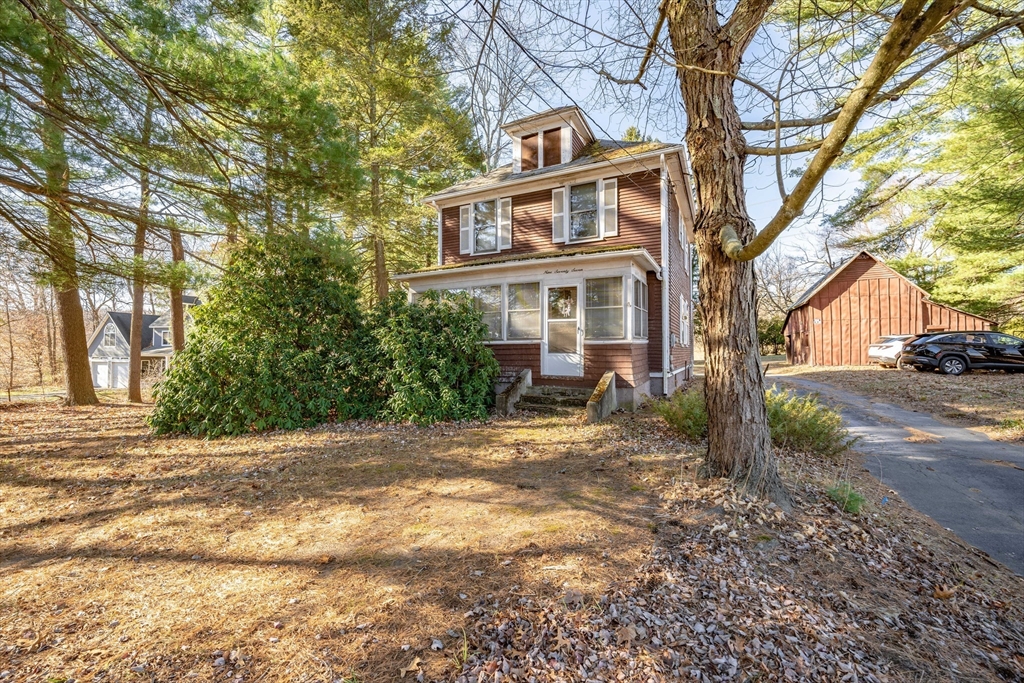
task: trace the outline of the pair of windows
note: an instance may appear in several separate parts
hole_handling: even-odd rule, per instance
[[[486,254],[497,253],[503,249],[511,249],[512,213],[512,198],[502,198],[496,200],[482,201],[460,207],[460,254]]]
[[[618,179],[605,179],[559,188],[552,189],[552,242],[567,244],[599,240],[618,235],[617,205],[618,201]],[[512,247],[512,198],[501,198],[459,206],[460,240],[458,253],[466,255],[494,254]]]

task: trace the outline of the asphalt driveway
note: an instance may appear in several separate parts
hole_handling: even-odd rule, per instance
[[[865,455],[865,465],[875,477],[897,492],[907,502],[1020,575],[1024,575],[1024,445],[994,441],[983,434],[960,427],[946,425],[927,415],[877,401],[818,382],[787,376],[774,376],[769,373],[767,381],[787,384],[800,391],[816,392],[839,407],[852,434],[860,437],[855,449]]]

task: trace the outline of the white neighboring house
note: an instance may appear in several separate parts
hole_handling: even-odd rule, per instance
[[[127,388],[129,369],[129,343],[131,320],[131,312],[107,312],[89,339],[89,352],[94,388]],[[142,376],[157,375],[165,371],[173,351],[171,336],[170,313],[159,316],[147,314],[143,316],[142,343]],[[182,295],[187,323],[190,317],[187,310],[200,303],[195,296]]]

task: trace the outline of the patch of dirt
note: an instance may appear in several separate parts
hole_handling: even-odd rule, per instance
[[[789,375],[827,384],[908,409],[932,414],[936,419],[953,425],[975,429],[997,440],[1024,442],[1024,373],[1010,374],[997,371],[974,371],[957,376],[883,368],[875,366],[831,367],[792,366],[772,364],[771,375]]]
[[[144,422],[150,407],[116,404],[72,409],[49,403],[3,405],[0,421],[0,671],[17,681],[154,679],[324,681],[397,679],[402,666],[419,656],[418,672],[440,677],[462,644],[463,614],[478,600],[509,592],[541,598],[558,594],[566,581],[586,592],[597,592],[643,563],[651,544],[657,498],[653,490],[688,451],[654,417],[623,415],[604,425],[585,425],[581,418],[518,417],[481,424],[446,424],[429,428],[349,422],[313,430],[216,440],[152,437]]]

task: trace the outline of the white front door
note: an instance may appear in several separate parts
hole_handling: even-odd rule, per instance
[[[544,297],[545,303],[545,328],[541,348],[541,375],[569,377],[583,377],[582,329],[579,311],[580,289],[578,285],[546,287]]]

